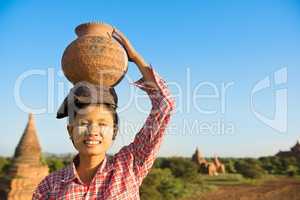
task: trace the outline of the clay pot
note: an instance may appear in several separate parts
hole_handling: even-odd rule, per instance
[[[87,81],[93,84],[101,84],[112,87],[119,83],[127,71],[128,67],[128,58],[125,50],[112,36],[113,29],[110,25],[102,23],[85,23],[76,27],[75,32],[77,34],[78,38],[71,43],[64,51],[62,59],[62,68],[65,75],[73,84],[82,81]]]

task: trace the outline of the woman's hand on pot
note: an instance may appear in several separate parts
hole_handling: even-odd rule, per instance
[[[112,36],[124,47],[127,53],[129,61],[131,61],[135,63],[138,67],[146,83],[150,86],[154,88],[157,88],[156,82],[152,72],[148,63],[144,60],[142,56],[139,55],[130,42],[124,34],[115,28],[114,28]]]
[[[138,59],[140,59],[140,56],[132,45],[131,43],[125,35],[120,31],[115,28],[114,29],[112,35],[124,48],[126,50],[128,58],[129,61],[137,63]]]

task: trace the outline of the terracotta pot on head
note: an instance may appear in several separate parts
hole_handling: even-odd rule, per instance
[[[107,24],[101,23],[85,23],[76,27],[75,31],[78,37],[78,38],[71,43],[65,50],[62,59],[62,68],[65,75],[68,79],[70,81],[74,84],[81,81],[86,81],[93,84],[99,84],[112,87],[119,83],[127,71],[128,67],[128,59],[125,49],[112,37],[113,27]]]

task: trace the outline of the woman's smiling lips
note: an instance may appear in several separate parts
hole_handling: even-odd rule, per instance
[[[96,145],[101,144],[101,141],[99,140],[84,140],[83,142],[85,145],[92,146]]]

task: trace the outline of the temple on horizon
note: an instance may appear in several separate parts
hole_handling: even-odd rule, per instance
[[[295,157],[300,158],[300,144],[299,139],[296,144],[289,150],[291,151],[280,151],[274,156],[283,157]]]
[[[28,122],[23,134],[17,146],[12,160],[12,164],[8,171],[8,175],[0,180],[0,199],[15,200],[32,200],[32,195],[37,186],[45,176],[47,176],[49,171],[47,165],[41,163],[41,148],[38,139],[34,121],[32,114],[29,114]]]

